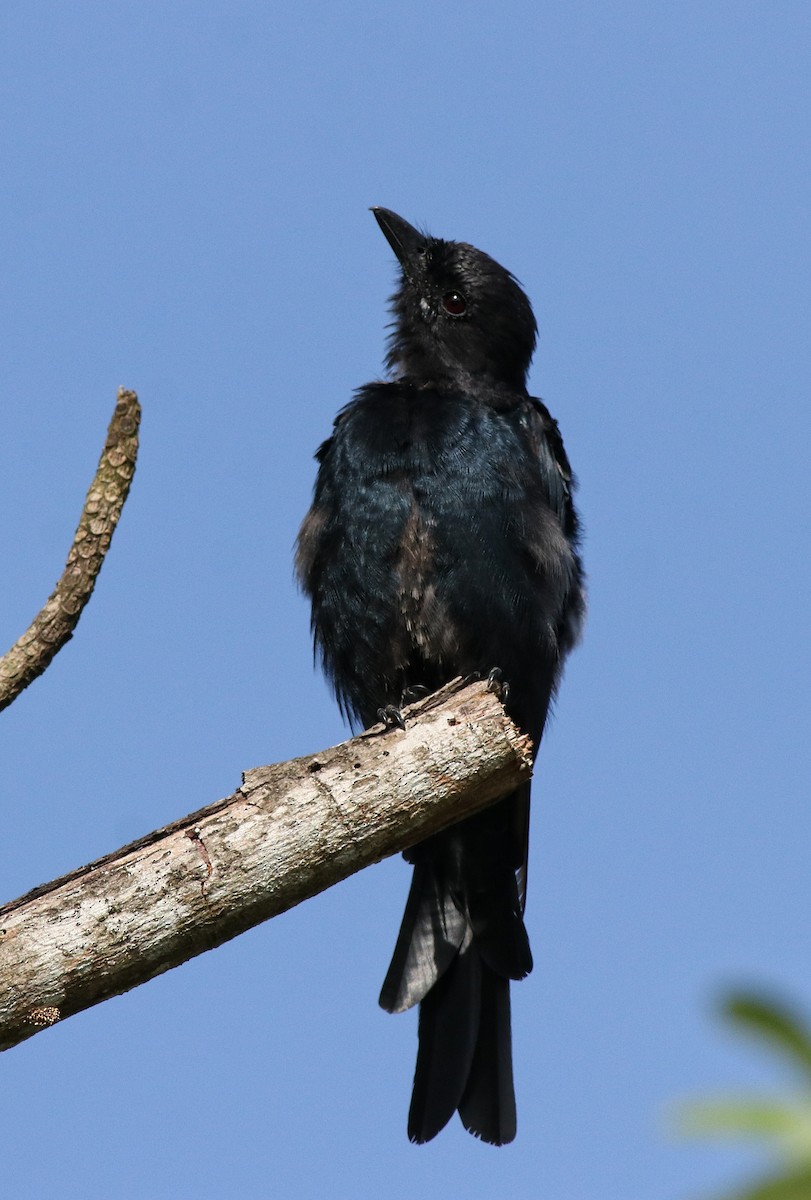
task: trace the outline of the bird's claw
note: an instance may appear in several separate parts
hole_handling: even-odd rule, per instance
[[[390,704],[377,710],[377,716],[387,730],[397,727],[405,732],[406,727],[404,719],[400,710],[393,705]]]
[[[402,703],[413,703],[423,698],[429,694],[429,689],[423,685],[413,684],[405,688],[402,694]]]
[[[509,701],[510,693],[510,686],[508,682],[504,680],[501,669],[495,666],[488,674],[487,679],[487,690],[495,694],[500,701],[505,704]]]

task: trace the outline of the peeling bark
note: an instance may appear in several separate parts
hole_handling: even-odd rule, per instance
[[[369,864],[402,850],[504,795],[531,775],[531,743],[509,721],[500,703],[481,682],[468,686],[457,681],[406,711],[407,731],[376,729],[318,754],[248,771],[239,790],[228,797],[0,908],[0,1049],[6,1049],[62,1019],[142,983],[318,893]]]

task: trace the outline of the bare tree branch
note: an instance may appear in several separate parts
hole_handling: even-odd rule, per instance
[[[248,771],[237,793],[0,908],[0,1049],[7,1049],[55,1022],[138,985],[314,895],[368,865],[405,848],[504,795],[531,776],[531,742],[510,723],[500,703],[481,682],[467,687],[459,680],[407,711],[407,731],[373,731],[312,756]]]
[[[135,392],[120,389],[98,468],[89,490],[64,571],[54,591],[28,629],[0,660],[0,710],[8,706],[37,677],[44,672],[56,654],[72,636],[84,607],[89,599],[129,491],[135,468],[141,410]]]

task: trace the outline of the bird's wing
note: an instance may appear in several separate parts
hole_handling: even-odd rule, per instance
[[[558,516],[567,536],[574,540],[576,531],[573,525],[574,511],[572,498],[575,487],[575,481],[557,422],[540,399],[530,397],[530,403],[524,413],[524,425],[536,457],[550,505]]]

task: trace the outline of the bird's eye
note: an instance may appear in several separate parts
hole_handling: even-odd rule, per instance
[[[458,291],[449,291],[443,295],[442,300],[443,307],[448,314],[455,317],[461,316],[465,313],[467,306],[467,302],[464,296]]]

